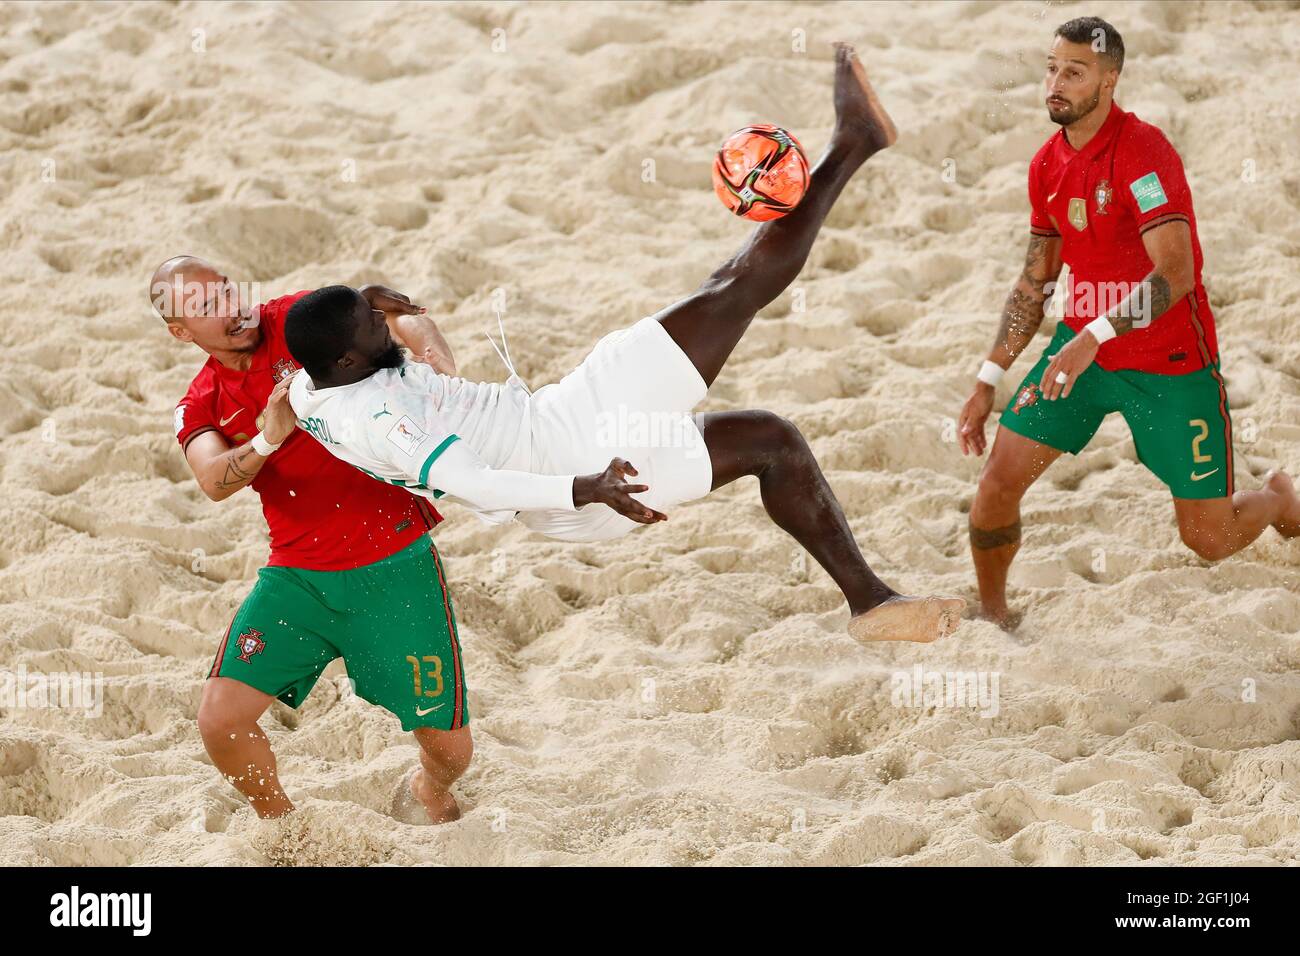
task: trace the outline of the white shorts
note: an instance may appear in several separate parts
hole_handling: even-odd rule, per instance
[[[578,367],[559,382],[543,387],[533,394],[531,416],[532,472],[539,474],[589,474],[603,471],[616,456],[628,460],[639,473],[628,482],[648,484],[649,491],[633,496],[654,509],[667,512],[672,506],[707,495],[712,485],[711,461],[692,412],[708,391],[696,367],[656,319],[646,317],[631,327],[605,335]],[[517,518],[530,528],[554,538],[572,541],[598,541],[622,536],[640,525],[599,502],[572,512],[550,511],[521,512]]]

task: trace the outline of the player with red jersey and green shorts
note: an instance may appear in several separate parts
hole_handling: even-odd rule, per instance
[[[1203,559],[1221,560],[1246,547],[1271,525],[1287,538],[1300,534],[1300,501],[1288,475],[1276,471],[1258,491],[1238,491],[1235,485],[1231,417],[1213,319],[1201,277],[1203,262],[1191,196],[1180,158],[1162,132],[1112,102],[1124,58],[1123,40],[1112,25],[1088,16],[1059,26],[1047,58],[1046,103],[1051,119],[1061,127],[1036,154],[1029,167],[1030,241],[1024,269],[1005,305],[999,335],[960,418],[962,453],[985,451],[984,425],[992,408],[994,386],[1041,326],[1045,303],[1066,263],[1070,275],[1062,296],[1066,313],[1052,340],[1007,407],[970,513],[970,534],[983,615],[1004,624],[1012,620],[1006,601],[1006,575],[1020,543],[1020,502],[1026,491],[1061,453],[1079,454],[1109,414],[1118,412],[1127,419],[1140,461],[1170,489],[1183,542]]]
[[[219,501],[247,484],[259,494],[270,535],[270,558],[223,636],[210,669],[197,721],[212,760],[263,817],[279,816],[293,809],[276,776],[274,756],[256,721],[275,698],[298,708],[329,663],[342,656],[355,694],[394,713],[421,745],[421,764],[409,784],[435,821],[454,818],[458,810],[448,788],[466,767],[472,751],[461,654],[445,572],[428,532],[441,518],[427,502],[370,479],[330,455],[298,429],[285,389],[296,366],[285,344],[283,329],[288,308],[306,292],[276,298],[247,311],[230,281],[210,264],[190,256],[164,262],[151,283],[151,295],[174,338],[199,345],[210,356],[175,409],[175,434],[204,492]],[[446,342],[419,309],[390,290],[370,287],[366,297],[422,360],[455,370]]]

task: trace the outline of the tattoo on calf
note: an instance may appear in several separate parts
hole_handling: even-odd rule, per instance
[[[979,529],[972,523],[969,529],[972,546],[980,550],[988,550],[1019,542],[1021,538],[1021,522],[1018,521],[1011,525],[995,529]]]

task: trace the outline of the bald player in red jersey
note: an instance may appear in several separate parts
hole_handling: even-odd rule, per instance
[[[1044,318],[1044,304],[1066,263],[1071,270],[1064,296],[1066,313],[1046,351],[1006,408],[970,514],[970,536],[983,616],[1004,624],[1012,620],[1006,601],[1007,572],[1021,542],[1020,501],[1027,490],[1062,452],[1080,453],[1109,413],[1120,412],[1129,424],[1140,461],[1170,488],[1183,543],[1206,560],[1221,560],[1248,546],[1271,525],[1286,538],[1300,536],[1300,498],[1285,472],[1271,474],[1260,491],[1238,491],[1235,484],[1231,417],[1211,308],[1201,279],[1203,261],[1191,195],[1179,155],[1160,131],[1112,102],[1124,58],[1123,40],[1113,26],[1098,18],[1085,16],[1059,26],[1047,59],[1046,102],[1051,120],[1062,127],[1036,154],[1029,167],[1030,241],[1024,269],[1004,307],[999,335],[960,418],[962,452],[982,454],[995,385],[1036,333]]]
[[[458,816],[449,788],[468,765],[472,752],[459,643],[442,565],[428,533],[441,518],[427,502],[372,480],[328,454],[319,443],[300,431],[287,400],[287,383],[297,368],[283,340],[284,315],[306,291],[274,299],[249,310],[228,278],[206,261],[184,255],[164,262],[151,280],[151,298],[176,339],[200,346],[209,356],[175,410],[175,435],[203,491],[220,501],[247,485],[259,494],[270,535],[270,557],[221,641],[205,685],[198,716],[199,730],[213,762],[263,817],[279,817],[293,808],[277,777],[275,758],[257,721],[275,698],[298,708],[327,664],[342,655],[357,694],[393,712],[420,743],[420,764],[409,786],[436,823]],[[371,286],[366,297],[415,355],[442,371],[455,372],[452,356],[437,328],[400,294]]]

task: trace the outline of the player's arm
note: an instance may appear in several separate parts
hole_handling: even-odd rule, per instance
[[[183,451],[200,487],[208,497],[215,501],[223,500],[253,481],[275,449],[287,439],[296,426],[296,419],[288,401],[288,385],[291,379],[285,379],[273,389],[265,411],[263,430],[256,439],[233,448],[221,433],[215,430],[204,431],[191,438]]]
[[[1041,387],[1045,398],[1068,397],[1077,377],[1094,361],[1100,346],[1110,339],[1149,326],[1195,288],[1194,256],[1190,228],[1187,222],[1180,219],[1163,223],[1142,233],[1143,243],[1153,268],[1125,298],[1103,316],[1090,322],[1052,361],[1044,372]],[[1058,380],[1062,373],[1066,382]]]
[[[983,454],[986,446],[984,427],[992,408],[996,382],[1030,343],[1043,322],[1045,302],[1062,269],[1060,236],[1031,234],[1023,268],[1004,304],[996,338],[971,396],[963,408],[959,424],[958,437],[963,454]]]
[[[430,366],[441,373],[453,376],[457,374],[455,361],[451,349],[434,321],[428,317],[426,309],[412,303],[408,296],[383,286],[367,285],[359,290],[373,309],[383,312],[391,333],[398,342],[410,350],[414,359]]]
[[[638,474],[632,464],[617,458],[601,473],[586,475],[543,475],[490,467],[455,436],[450,436],[431,451],[419,466],[417,478],[429,489],[435,488],[482,511],[574,510],[592,503],[603,503],[634,521],[647,524],[666,519],[664,515],[633,499],[630,495],[648,490],[648,486],[625,483],[624,476]],[[412,461],[409,471],[416,470]]]
[[[197,434],[185,447],[185,456],[200,487],[209,498],[215,501],[223,500],[253,480],[267,459],[256,452],[251,442],[232,448],[223,435],[214,429]]]
[[[1060,236],[1031,235],[1026,254],[1024,266],[1004,304],[996,338],[987,359],[1004,370],[1008,369],[1030,343],[1042,324],[1045,304],[1062,269]],[[979,383],[991,389],[986,382]]]
[[[1117,336],[1122,336],[1137,328],[1148,326],[1195,288],[1194,257],[1190,227],[1187,222],[1178,219],[1146,230],[1142,235],[1143,245],[1154,267],[1127,298],[1108,313],[1105,318]]]

